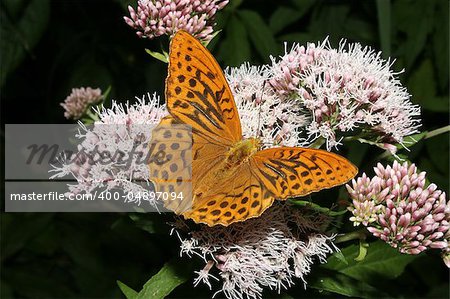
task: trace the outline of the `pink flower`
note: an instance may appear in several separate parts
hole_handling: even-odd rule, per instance
[[[178,30],[182,29],[190,33],[201,40],[209,41],[213,36],[214,17],[217,11],[223,8],[228,2],[228,0],[208,0],[204,1],[192,0],[138,0],[138,4],[137,11],[129,5],[130,17],[124,17],[125,22],[130,26],[137,30],[137,35],[142,38],[154,38],[165,34],[171,36]]]
[[[392,166],[383,167],[380,163],[374,170],[376,174],[373,178],[368,178],[365,174],[356,180],[352,180],[352,186],[346,185],[347,189],[353,201],[353,205],[349,208],[353,215],[350,219],[356,225],[363,224],[375,236],[389,244],[403,253],[412,254],[417,254],[429,248],[435,248],[444,250],[444,261],[448,261],[450,226],[450,203],[446,199],[445,192],[438,190],[435,184],[425,185],[425,172],[418,173],[415,164],[410,165],[406,162],[402,165],[395,161]]]
[[[58,178],[70,175],[77,180],[76,184],[68,185],[69,192],[66,194],[92,194],[96,190],[102,191],[117,188],[123,190],[128,194],[143,194],[149,187],[139,182],[146,182],[149,178],[148,166],[138,155],[145,157],[148,152],[148,143],[151,139],[152,130],[167,113],[166,107],[160,105],[160,97],[148,94],[131,105],[127,102],[124,106],[113,101],[111,109],[95,110],[99,120],[89,127],[80,124],[80,130],[75,137],[79,140],[78,151],[74,157],[63,157],[58,165],[54,165],[51,171],[55,173],[51,178]],[[109,153],[112,158],[104,160],[100,159],[100,153]]]
[[[419,107],[411,103],[410,96],[406,90],[396,78],[397,74],[390,69],[392,62],[381,59],[381,53],[377,53],[367,47],[363,48],[360,44],[348,44],[343,41],[338,49],[332,49],[326,40],[320,45],[310,44],[305,46],[295,45],[278,60],[272,59],[270,84],[281,99],[289,100],[297,100],[305,110],[305,114],[309,116],[310,122],[306,129],[307,133],[315,138],[321,137],[326,140],[328,149],[338,145],[343,137],[349,134],[363,138],[367,138],[381,147],[387,148],[391,152],[396,152],[386,144],[401,143],[404,137],[416,132],[420,122],[416,117],[420,115]]]
[[[264,288],[280,291],[291,287],[295,282],[295,278],[300,278],[306,286],[306,277],[310,272],[314,262],[326,263],[326,256],[338,250],[332,242],[334,238],[320,233],[323,223],[329,223],[330,219],[326,216],[291,207],[287,204],[273,204],[261,217],[253,218],[243,222],[234,223],[228,227],[220,226],[209,227],[205,225],[191,226],[189,221],[178,219],[173,225],[172,233],[176,234],[181,242],[181,254],[190,257],[196,256],[203,259],[205,266],[202,270],[196,272],[198,276],[194,282],[194,286],[201,282],[212,288],[211,279],[218,280],[222,285],[218,293],[222,292],[227,299],[240,299],[247,298],[260,299]]]
[[[61,105],[65,110],[64,116],[68,119],[80,119],[84,115],[91,105],[98,103],[102,98],[102,94],[100,88],[94,89],[88,87],[86,88],[83,87],[79,88],[73,88],[71,93],[65,100]]]

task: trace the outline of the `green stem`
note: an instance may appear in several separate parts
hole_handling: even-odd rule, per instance
[[[345,234],[340,236],[336,237],[335,243],[341,243],[357,239],[361,240],[365,240],[367,236],[367,231],[364,227],[364,229],[362,229]]]
[[[312,143],[310,147],[315,149],[319,149],[325,142],[325,139],[321,137],[320,137],[317,139],[316,140],[313,144]]]
[[[445,133],[450,132],[450,125],[444,127],[442,127],[429,132],[426,134],[425,139],[431,138],[439,135]]]
[[[93,112],[89,109],[88,109],[85,114],[90,117],[93,121],[98,121],[99,119],[98,115],[91,113]]]

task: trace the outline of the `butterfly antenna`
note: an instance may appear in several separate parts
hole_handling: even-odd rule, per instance
[[[259,106],[258,119],[257,134],[256,132],[257,136],[255,137],[260,137],[262,134],[260,125],[261,121],[261,117],[262,101],[263,96],[264,92],[265,84],[266,84],[266,80],[264,80],[262,89],[260,99]],[[256,99],[256,95],[254,95],[255,97]]]

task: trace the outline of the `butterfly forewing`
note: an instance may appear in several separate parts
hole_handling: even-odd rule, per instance
[[[232,144],[242,139],[241,127],[238,112],[233,97],[222,70],[214,58],[204,46],[196,39],[186,32],[180,31],[172,38],[169,56],[169,73],[166,83],[166,97],[168,110],[175,119],[192,126],[193,132],[203,135],[205,139],[226,144]]]

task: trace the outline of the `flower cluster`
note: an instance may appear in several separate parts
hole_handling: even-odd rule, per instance
[[[57,173],[50,178],[63,177],[69,174],[76,178],[77,184],[68,186],[71,194],[90,193],[97,189],[104,190],[119,188],[130,194],[142,194],[142,190],[147,192],[149,187],[137,182],[145,182],[149,179],[148,166],[144,160],[148,152],[147,144],[151,138],[152,129],[167,112],[164,106],[159,106],[160,97],[147,95],[148,103],[143,96],[136,104],[123,106],[113,102],[112,108],[97,111],[100,119],[90,129],[82,125],[77,137],[80,141],[78,148],[79,152],[73,157],[67,157],[61,161],[61,165],[56,165],[52,171]],[[109,158],[105,161],[106,153]]]
[[[281,101],[266,82],[270,79],[270,70],[265,66],[261,67],[251,66],[248,64],[243,64],[242,66],[228,69],[225,72],[227,80],[234,96],[238,111],[240,116],[242,129],[244,137],[258,137],[262,142],[263,148],[277,145],[292,146],[300,146],[305,145],[299,137],[299,135],[307,123],[307,118],[300,114],[300,108],[297,102],[291,100]]]
[[[211,279],[218,280],[217,275],[221,277],[223,282],[221,292],[228,298],[262,298],[263,286],[279,292],[294,284],[293,278],[301,278],[306,285],[305,276],[310,272],[312,263],[316,260],[324,263],[328,254],[337,250],[332,243],[333,238],[320,234],[323,225],[330,222],[325,216],[318,214],[312,214],[308,211],[293,208],[286,204],[279,203],[266,210],[262,216],[233,224],[227,227],[221,226],[208,227],[203,225],[194,229],[188,226],[187,222],[180,220],[174,223],[174,231],[182,241],[181,253],[189,256],[196,255],[202,258],[205,263],[205,268],[197,272],[196,284],[203,282],[211,288]]]
[[[201,40],[209,41],[213,36],[214,15],[228,3],[228,0],[211,0],[201,1],[179,0],[139,0],[138,3],[137,11],[130,6],[128,8],[131,17],[124,17],[125,22],[130,26],[137,30],[137,36],[151,39],[163,35],[167,35],[171,36],[178,30],[183,29]]]
[[[102,100],[102,93],[99,88],[95,89],[89,87],[85,88],[83,87],[81,88],[73,88],[71,93],[65,100],[61,105],[65,109],[64,116],[68,119],[80,119],[86,112],[90,107],[90,106],[99,102]]]
[[[425,185],[425,172],[418,173],[415,164],[410,165],[406,162],[402,165],[395,161],[392,166],[383,167],[380,163],[374,169],[376,175],[372,178],[368,178],[365,174],[352,182],[352,186],[346,186],[354,204],[350,208],[353,215],[350,219],[356,225],[363,224],[375,236],[386,242],[403,253],[412,254],[417,254],[429,248],[436,248],[441,249],[448,253],[449,249],[450,209],[450,203],[446,199],[445,192],[438,190],[435,184]]]
[[[279,61],[272,57],[272,77],[269,81],[274,90],[282,99],[299,101],[310,121],[306,128],[306,134],[313,138],[323,137],[327,142],[328,149],[338,145],[343,137],[350,132],[352,136],[357,136],[370,139],[383,147],[384,144],[401,143],[404,137],[416,132],[420,122],[415,118],[420,112],[419,107],[412,104],[409,100],[410,96],[406,90],[396,78],[397,73],[392,72],[390,62],[381,59],[381,53],[376,53],[368,47],[363,48],[359,43],[346,45],[343,41],[338,49],[332,49],[326,40],[320,45],[310,44],[306,46],[294,45]]]

